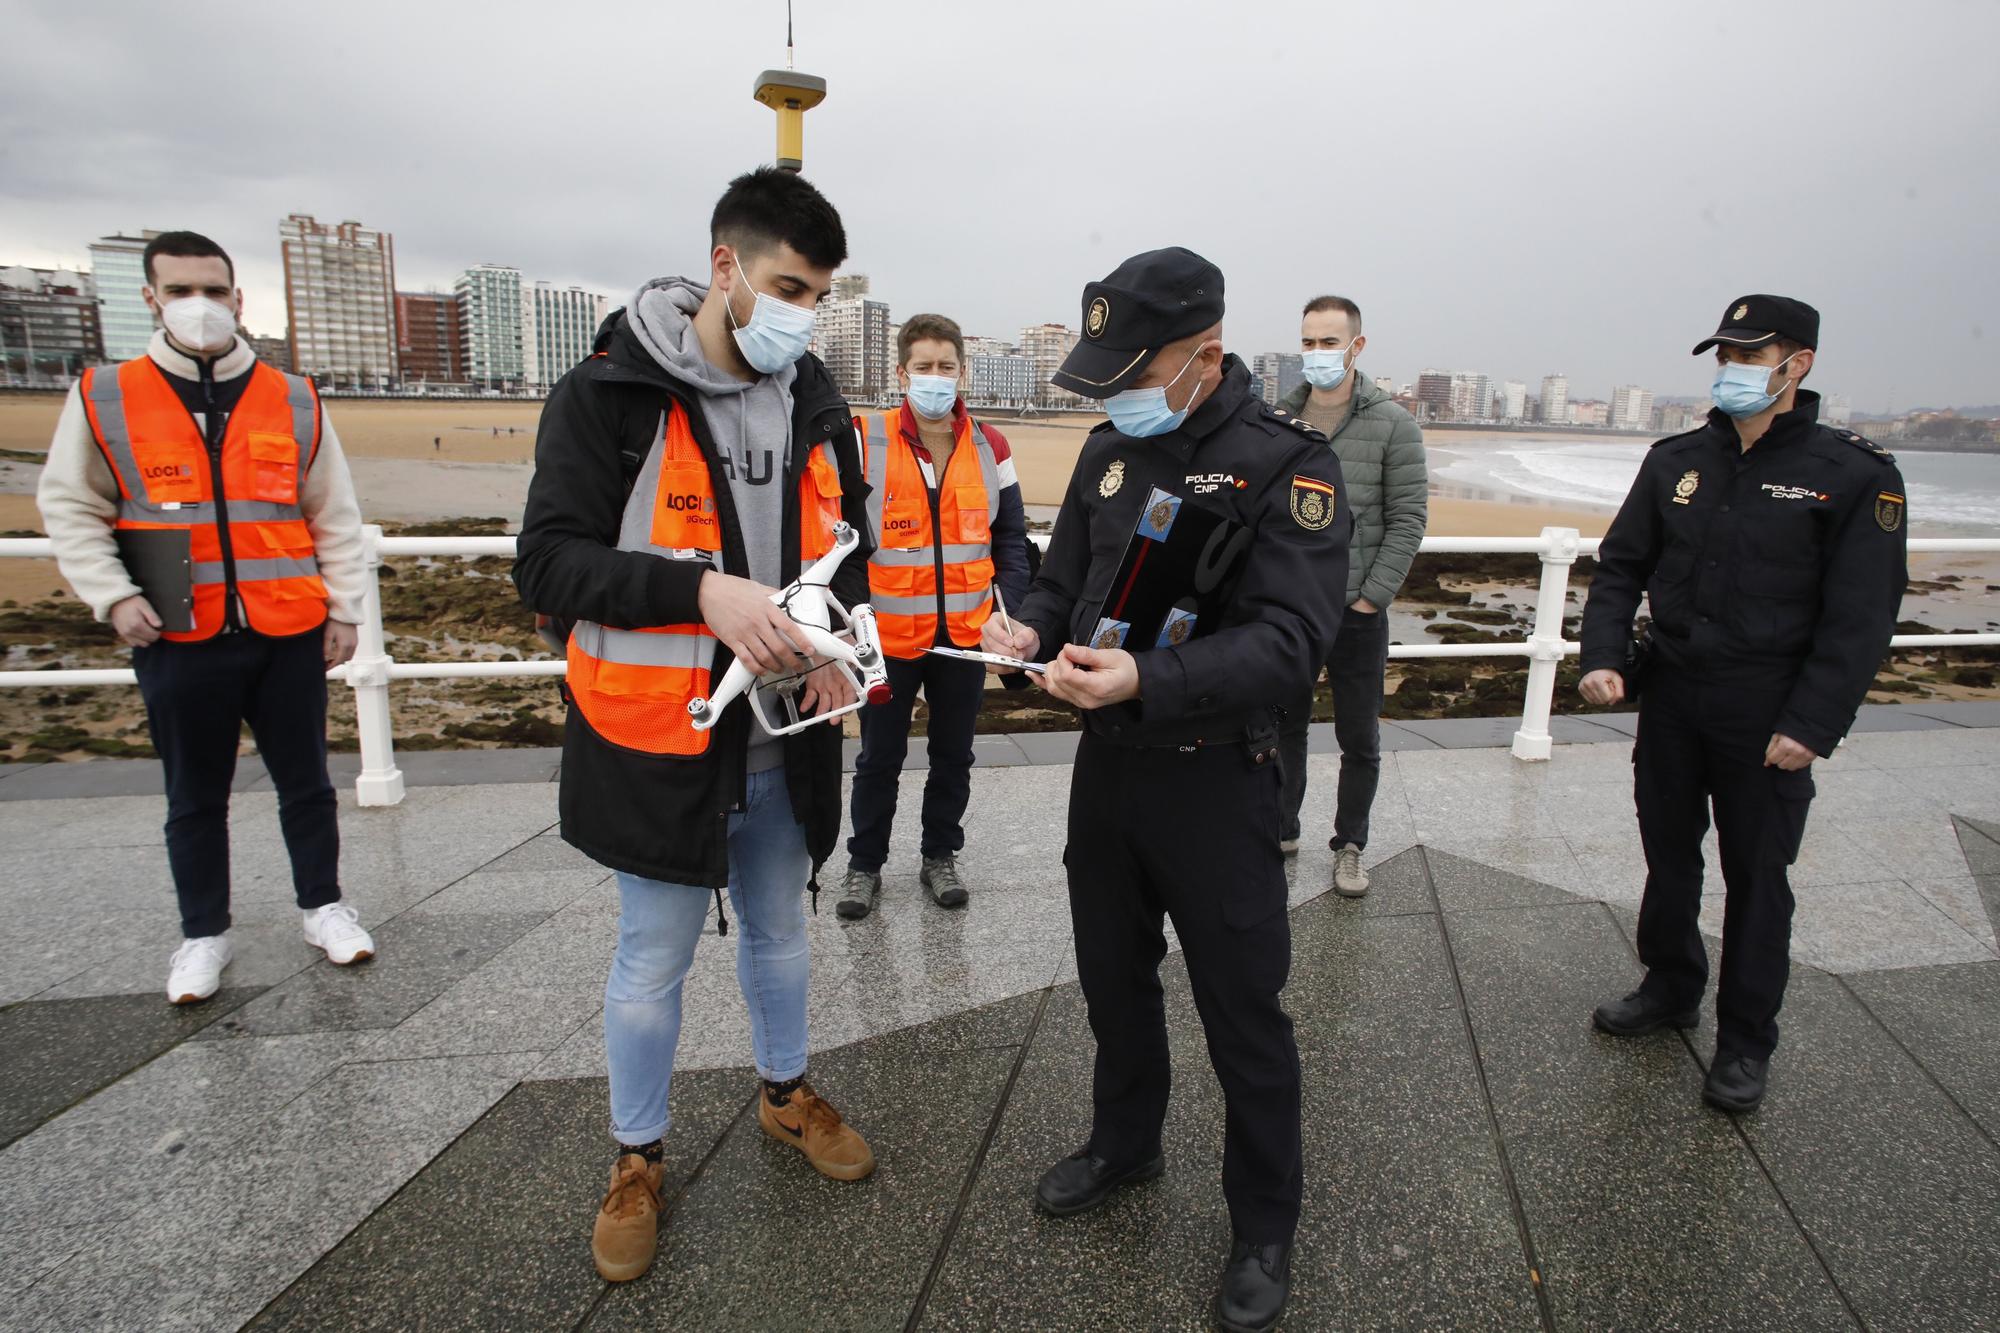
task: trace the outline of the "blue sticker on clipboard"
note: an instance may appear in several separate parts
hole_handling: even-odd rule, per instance
[[[1178,608],[1170,610],[1162,626],[1154,646],[1158,648],[1178,647],[1192,637],[1197,621],[1196,613]]]
[[[1168,536],[1179,513],[1182,500],[1158,488],[1152,488],[1137,527],[1137,535],[1158,541],[1164,541]]]

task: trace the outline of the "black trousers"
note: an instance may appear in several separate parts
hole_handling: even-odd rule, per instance
[[[1065,855],[1080,980],[1096,1045],[1091,1150],[1116,1166],[1133,1164],[1157,1154],[1172,1081],[1159,965],[1165,953],[1162,917],[1171,918],[1183,951],[1211,1060],[1227,1101],[1222,1184],[1236,1233],[1257,1244],[1293,1238],[1302,1195],[1300,1067],[1291,1020],[1279,1003],[1292,960],[1286,883],[1277,839],[1281,780],[1268,746],[1262,763],[1242,744],[1185,749],[1116,747],[1085,733],[1074,766]]]
[[[339,900],[337,803],[325,764],[327,691],[321,631],[285,638],[270,638],[249,632],[227,633],[199,642],[162,641],[133,651],[133,664],[147,709],[151,739],[164,764],[168,804],[165,839],[186,938],[216,935],[230,927],[228,809],[241,729],[247,721],[278,795],[280,824],[291,864],[297,904],[307,910]]]
[[[849,860],[853,868],[877,873],[887,859],[898,796],[898,782],[907,752],[912,715],[920,685],[928,705],[928,772],[922,804],[921,854],[926,857],[950,856],[964,847],[962,820],[970,798],[974,730],[986,687],[986,670],[980,663],[926,654],[915,659],[885,659],[893,697],[888,703],[860,709],[862,744],[853,782]]]
[[[1369,818],[1380,777],[1380,724],[1389,638],[1387,612],[1367,614],[1347,608],[1325,666],[1333,692],[1335,734],[1341,755],[1335,812],[1334,848],[1349,843],[1365,849],[1369,835]],[[1300,836],[1302,807],[1306,786],[1307,749],[1313,690],[1310,686],[1288,705],[1279,738],[1284,780],[1281,838],[1289,841]]]
[[[1635,797],[1648,870],[1638,927],[1638,952],[1648,971],[1642,987],[1651,995],[1691,1007],[1701,999],[1708,977],[1708,959],[1698,924],[1704,871],[1701,843],[1714,817],[1726,892],[1717,1012],[1719,1050],[1768,1058],[1779,1038],[1777,1019],[1789,973],[1789,943],[1795,902],[1787,874],[1801,844],[1815,786],[1810,768],[1792,773],[1764,765],[1764,755],[1790,685],[1789,680],[1757,684],[1705,682],[1657,665],[1646,676],[1635,752]]]

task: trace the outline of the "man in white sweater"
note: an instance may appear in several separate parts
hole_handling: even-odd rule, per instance
[[[39,486],[38,503],[62,573],[79,597],[129,645],[167,787],[166,845],[186,937],[170,963],[168,998],[179,1005],[212,997],[231,958],[227,816],[240,732],[247,722],[275,787],[306,941],[340,965],[370,958],[376,947],[339,889],[337,805],[326,767],[326,668],[349,660],[355,649],[365,580],[358,504],[340,445],[309,381],[262,366],[236,331],[242,303],[228,255],[212,240],[191,232],[168,232],[146,246],[144,298],[163,322],[143,358],[87,372],[64,406]]]

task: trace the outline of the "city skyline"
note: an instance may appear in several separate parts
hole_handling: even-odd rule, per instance
[[[999,22],[979,7],[799,3],[799,61],[830,81],[806,134],[805,172],[842,209],[855,266],[896,310],[938,309],[995,336],[1042,319],[1077,323],[1080,288],[1135,251],[1178,242],[1203,252],[1229,275],[1229,343],[1249,353],[1289,348],[1304,298],[1329,289],[1354,297],[1366,312],[1369,370],[1408,380],[1427,365],[1480,365],[1494,378],[1532,383],[1556,365],[1596,395],[1633,380],[1670,396],[1701,392],[1713,368],[1687,352],[1737,294],[1774,290],[1811,300],[1825,315],[1816,386],[1848,393],[1860,410],[2000,401],[1983,329],[2000,300],[1988,224],[2000,195],[1991,173],[1967,169],[2000,153],[2000,117],[1983,59],[2000,41],[2000,8],[1919,0],[1890,14],[1856,0],[1735,12],[1725,30],[1674,7],[1438,4],[1420,20],[1400,6],[1269,3],[1252,23],[1222,23],[1169,0],[1144,12],[1026,0]],[[395,6],[356,0],[349,20],[382,41],[301,45],[286,12],[223,0],[156,26],[116,0],[86,11],[0,0],[19,51],[90,50],[89,78],[52,59],[22,59],[0,95],[10,154],[0,189],[6,257],[21,264],[83,263],[87,241],[112,229],[196,227],[243,256],[249,328],[268,333],[284,315],[268,220],[299,210],[394,230],[403,287],[444,286],[467,262],[488,257],[622,300],[647,277],[706,272],[706,215],[729,176],[771,157],[771,114],[748,97],[754,71],[783,61],[783,6],[661,7],[605,0],[587,24],[502,18],[473,5]],[[512,67],[525,39],[548,67],[605,71],[609,51],[660,44],[702,57],[676,62],[672,97],[685,113],[645,131],[652,154],[642,170],[619,135],[579,135],[565,116],[522,116],[492,134],[490,70]],[[1148,127],[1109,153],[1064,151],[1079,111],[1103,99],[1108,53],[1124,49],[1203,67],[1197,95],[1182,78],[1117,79],[1120,119]],[[162,115],[159,79],[226,52],[232,116]],[[963,176],[967,208],[911,209],[908,164],[932,160]],[[1748,125],[1719,123],[1713,109],[1743,107],[1746,86],[1771,110]],[[1307,117],[1301,90],[1337,67],[1336,95]]]

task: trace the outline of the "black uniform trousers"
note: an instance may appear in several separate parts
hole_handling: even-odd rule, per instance
[[[1365,613],[1347,607],[1325,665],[1333,695],[1335,737],[1341,754],[1331,847],[1350,844],[1363,849],[1368,845],[1370,816],[1380,779],[1380,714],[1383,706],[1389,633],[1387,612]],[[1310,686],[1288,706],[1279,738],[1284,777],[1281,837],[1286,841],[1300,837],[1314,686]]]
[[[988,676],[982,663],[928,654],[914,659],[884,658],[893,698],[887,703],[859,710],[862,746],[855,768],[851,809],[852,833],[848,841],[850,864],[857,869],[878,873],[887,858],[916,697],[921,686],[927,704],[928,770],[922,804],[921,855],[945,858],[964,848],[962,820],[970,799],[974,734]]]
[[[1670,1003],[1692,1007],[1700,1001],[1708,976],[1708,960],[1698,922],[1704,873],[1701,845],[1713,813],[1726,892],[1718,999],[1718,1050],[1767,1059],[1778,1041],[1778,1014],[1789,975],[1789,946],[1794,900],[1787,873],[1800,848],[1814,786],[1810,768],[1792,773],[1764,765],[1764,756],[1791,681],[1706,681],[1656,663],[1645,675],[1635,752],[1635,795],[1648,872],[1638,923],[1637,950],[1648,971],[1642,989]]]
[[[1080,981],[1096,1043],[1091,1151],[1118,1167],[1146,1160],[1158,1152],[1172,1078],[1159,967],[1165,953],[1162,917],[1171,918],[1182,948],[1211,1061],[1227,1100],[1222,1184],[1235,1232],[1255,1244],[1292,1240],[1302,1199],[1300,1067],[1291,1020],[1279,1003],[1292,959],[1286,884],[1277,838],[1280,798],[1278,765],[1269,745],[1255,753],[1243,743],[1196,747],[1119,747],[1086,733],[1078,749],[1072,783],[1065,855]]]
[[[146,707],[152,741],[163,762],[168,802],[165,839],[186,938],[216,935],[230,927],[228,808],[242,726],[247,722],[278,795],[280,825],[291,863],[296,902],[308,910],[340,899],[337,870],[339,843],[336,797],[326,770],[327,691],[321,629],[297,636],[273,638],[250,632],[224,633],[196,642],[161,641],[133,651],[133,664]]]

